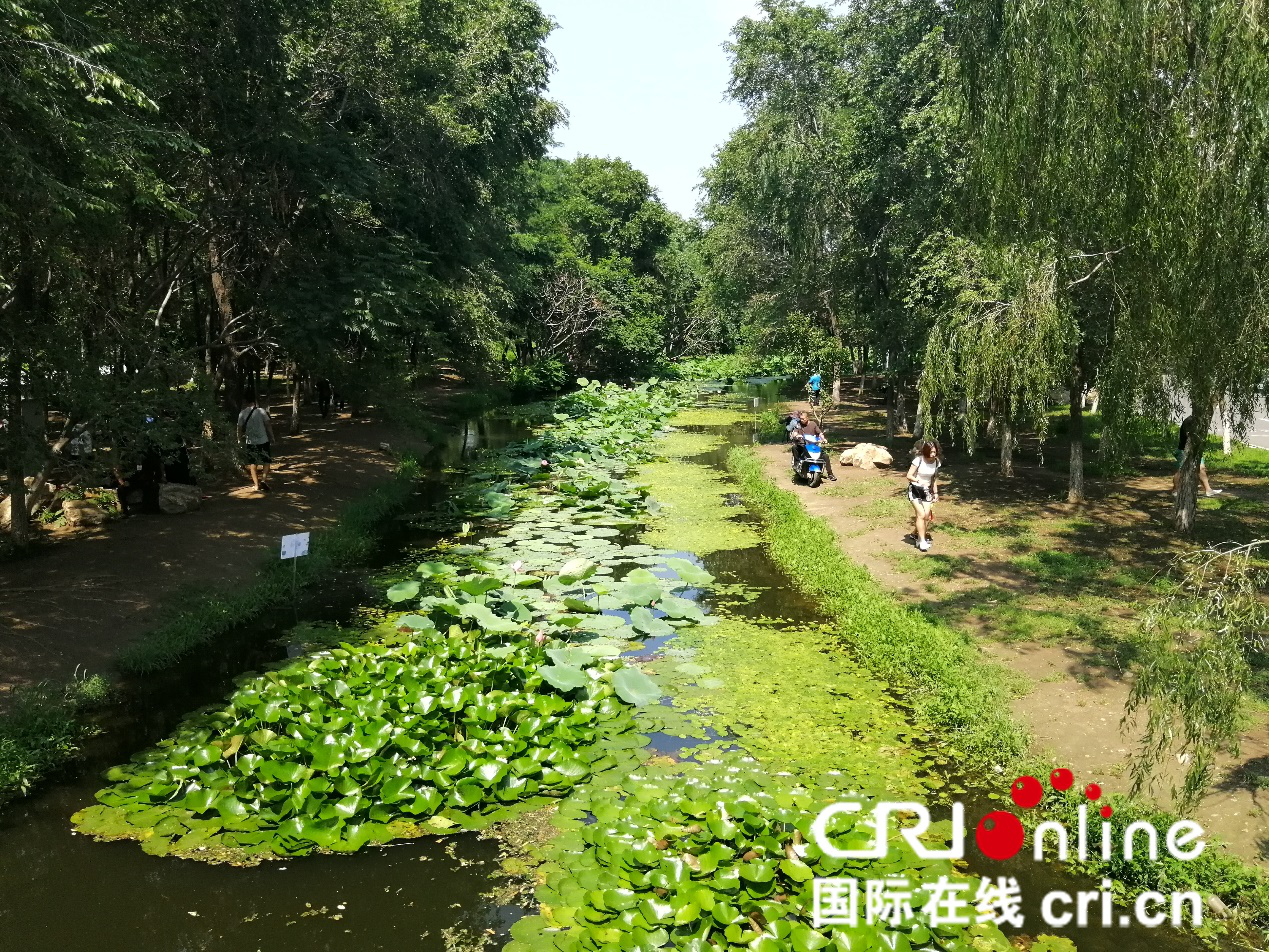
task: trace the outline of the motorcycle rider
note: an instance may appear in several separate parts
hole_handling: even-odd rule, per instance
[[[798,426],[792,431],[791,438],[794,442],[793,451],[793,457],[794,467],[797,468],[806,453],[805,446],[805,436],[817,437],[822,449],[820,461],[824,468],[827,478],[832,481],[837,481],[832,469],[830,455],[827,451],[827,443],[825,435],[818,423],[810,418],[807,411],[801,411],[798,415]]]

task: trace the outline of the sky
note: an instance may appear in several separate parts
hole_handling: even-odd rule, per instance
[[[685,216],[694,216],[699,196],[695,190],[714,153],[744,119],[739,106],[724,99],[730,73],[724,45],[736,20],[757,14],[754,0],[538,0],[540,7],[559,24],[547,42],[557,64],[549,96],[564,105],[569,114],[568,125],[557,128],[554,155],[570,159],[580,154],[623,158],[645,173],[667,207]]]

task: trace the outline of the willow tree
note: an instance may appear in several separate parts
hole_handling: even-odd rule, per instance
[[[1097,244],[1082,251],[1111,258],[1119,302],[1111,351],[1099,384],[1111,433],[1130,416],[1180,390],[1193,408],[1198,432],[1207,433],[1215,400],[1228,393],[1234,418],[1247,424],[1269,363],[1269,320],[1263,288],[1269,260],[1269,8],[1242,0],[958,0],[960,52],[975,132],[980,140],[983,179],[994,196],[997,228],[1034,236],[1074,236]],[[1174,521],[1183,533],[1193,527],[1200,441],[1191,441],[1183,463]]]
[[[992,247],[949,235],[927,242],[927,261],[918,274],[909,303],[915,312],[928,311],[938,316],[932,319],[920,384],[923,424],[933,434],[957,429],[972,453],[984,429],[993,430],[999,446],[1001,474],[1013,476],[1012,459],[1019,429],[1025,426],[1046,434],[1048,393],[1061,382],[1076,331],[1070,317],[1058,304],[1056,280],[1057,265],[1049,248]]]
[[[758,316],[774,331],[799,315],[814,316],[816,343],[808,358],[822,360],[833,378],[833,399],[840,399],[842,366],[848,345],[858,337],[849,266],[850,222],[848,180],[853,171],[845,160],[851,138],[848,117],[840,108],[846,97],[846,22],[819,7],[790,0],[761,0],[765,19],[742,18],[733,32],[731,97],[744,107],[748,119],[719,152],[705,179],[707,199],[702,210],[713,234],[708,242],[712,260],[731,273],[720,277],[751,315]]]

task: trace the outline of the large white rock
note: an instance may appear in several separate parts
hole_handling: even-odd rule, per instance
[[[166,514],[179,514],[188,512],[198,509],[201,504],[201,491],[198,486],[174,483],[165,483],[160,487],[159,506],[161,511]]]
[[[842,465],[853,465],[860,469],[872,469],[879,465],[890,465],[893,461],[891,454],[883,447],[869,443],[861,443],[841,453],[840,461]]]
[[[101,507],[91,500],[68,500],[63,501],[62,510],[66,523],[71,526],[101,526],[107,521],[107,514]]]

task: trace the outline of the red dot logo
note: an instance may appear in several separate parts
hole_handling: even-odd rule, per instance
[[[1099,785],[1095,783],[1090,783],[1085,790],[1086,797],[1091,801],[1096,801],[1102,796],[1102,791]]]
[[[980,820],[975,831],[975,839],[980,851],[986,857],[999,861],[1010,859],[1020,851],[1024,842],[1025,834],[1021,821],[1013,814],[1003,811],[993,811]]]
[[[1056,791],[1063,792],[1071,788],[1074,780],[1072,771],[1065,768],[1059,768],[1052,771],[1050,777],[1051,786]]]
[[[1106,805],[1101,808],[1100,812],[1103,818],[1108,819],[1113,815],[1113,811],[1112,806]]]
[[[1016,805],[1023,809],[1031,809],[1039,804],[1043,796],[1044,791],[1039,781],[1034,777],[1028,775],[1018,778],[1013,784],[1011,790],[1011,798]]]

